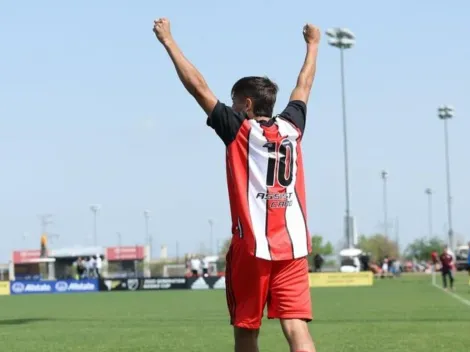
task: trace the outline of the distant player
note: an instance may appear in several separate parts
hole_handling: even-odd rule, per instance
[[[469,276],[470,277],[470,243],[469,241],[468,246],[469,248],[467,256],[467,269]],[[470,284],[470,278],[469,279],[469,286]]]
[[[232,242],[227,256],[226,283],[227,302],[234,331],[236,352],[258,352],[258,338],[264,307],[268,304],[268,318],[280,320],[283,331],[292,352],[314,352],[315,348],[306,323],[312,319],[307,256],[311,251],[311,241],[306,223],[306,203],[301,145],[306,121],[306,106],[314,79],[320,35],[319,28],[307,24],[303,29],[303,35],[307,44],[306,57],[288,105],[279,116],[273,116],[278,87],[266,77],[245,77],[236,82],[232,89],[233,107],[226,106],[216,98],[199,72],[184,56],[172,37],[168,19],[160,19],[154,22],[154,32],[167,51],[185,88],[197,101],[208,116],[207,123],[223,141],[226,147],[226,167],[232,219]],[[258,55],[258,53],[246,53],[234,51],[226,55]],[[223,59],[223,55],[212,56],[214,61]]]
[[[431,252],[431,272],[432,272],[434,276],[435,274],[438,270],[439,256],[438,252],[434,250],[434,251]]]
[[[438,252],[436,251],[432,251],[431,256],[431,261],[433,266],[436,266],[437,265],[439,260],[438,256]]]
[[[449,252],[447,247],[445,247],[442,254],[440,256],[441,267],[441,271],[443,283],[443,287],[446,291],[447,289],[447,279],[449,279],[450,287],[451,290],[453,290],[454,281],[453,272],[452,272],[454,264],[453,257]]]

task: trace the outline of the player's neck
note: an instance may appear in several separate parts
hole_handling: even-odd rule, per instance
[[[251,118],[257,121],[268,121],[272,118],[269,117],[266,117],[262,116],[258,117],[254,116],[256,117]]]

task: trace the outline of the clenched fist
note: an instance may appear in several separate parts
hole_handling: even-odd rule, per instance
[[[163,44],[167,43],[172,40],[172,37],[170,27],[170,23],[168,19],[164,18],[160,18],[160,19],[154,21],[154,25],[153,30],[158,40]]]
[[[306,24],[303,29],[303,35],[305,40],[307,44],[318,44],[320,41],[321,36],[320,29],[317,27],[311,24]]]

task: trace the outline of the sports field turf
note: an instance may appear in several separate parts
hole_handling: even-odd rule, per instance
[[[0,296],[0,350],[9,352],[126,351],[187,351],[191,352],[222,351],[232,351],[232,331],[227,322],[224,291],[179,291],[127,292],[57,295]],[[316,319],[310,326],[320,352],[340,352],[397,351],[428,352],[446,350],[461,352],[470,351],[470,305],[431,285],[430,276],[412,276],[389,280],[377,280],[373,288],[322,288],[312,290]],[[276,321],[264,321],[261,336],[261,351],[272,352],[288,351]],[[462,274],[458,276],[457,294],[465,300],[470,300],[468,277]]]

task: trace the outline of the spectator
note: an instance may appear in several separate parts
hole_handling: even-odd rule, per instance
[[[466,268],[468,272],[469,276],[469,286],[470,284],[470,241],[468,244],[469,250],[468,248],[467,259],[467,268]]]
[[[193,276],[198,276],[201,265],[201,260],[195,257],[190,260],[191,271]]]
[[[86,277],[89,278],[94,277],[95,269],[95,258],[93,257],[88,257],[87,260],[87,273]]]
[[[370,257],[368,253],[362,253],[360,257],[361,269],[361,271],[369,271],[370,268],[369,267]]]
[[[85,273],[85,265],[84,260],[80,257],[78,257],[76,264],[77,273],[78,279],[82,279],[84,277]]]
[[[201,257],[201,261],[200,259],[202,270],[202,275],[205,277],[209,276],[209,264],[208,260],[204,257]]]
[[[431,256],[431,266],[432,272],[436,272],[438,268],[439,258],[438,252],[436,251],[432,251]]]
[[[102,257],[98,254],[97,254],[95,262],[95,274],[97,278],[99,278],[101,277],[102,261]]]
[[[314,256],[313,261],[314,268],[314,272],[321,272],[321,269],[323,265],[324,261],[323,257],[318,253],[317,252]]]
[[[402,268],[401,263],[399,259],[396,259],[394,262],[394,272],[395,276],[400,276],[401,272],[402,272]]]
[[[382,262],[382,277],[388,276],[389,274],[389,260],[388,256],[385,256]]]

